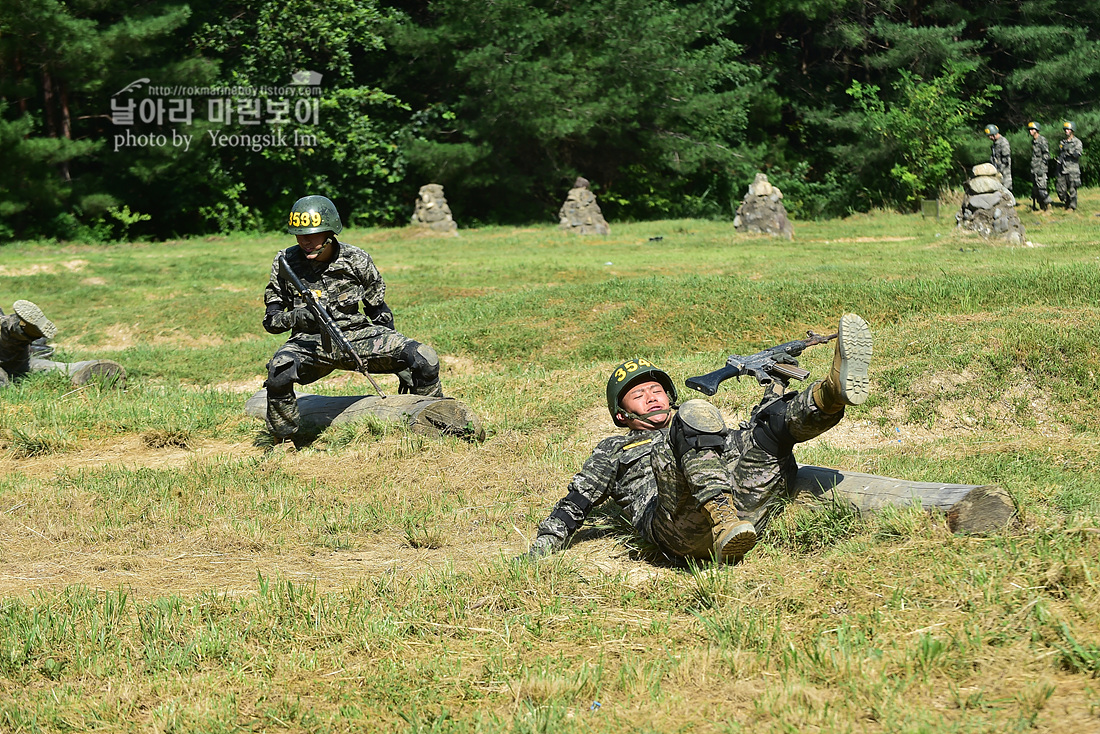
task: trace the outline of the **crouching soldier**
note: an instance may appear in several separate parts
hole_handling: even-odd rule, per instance
[[[337,240],[343,226],[334,203],[324,196],[305,196],[294,203],[289,215],[288,232],[296,236],[297,244],[280,253],[305,287],[314,292],[371,373],[397,373],[402,393],[442,397],[438,356],[430,346],[413,340],[395,331],[392,311],[385,302],[385,283],[368,252]],[[279,348],[268,363],[266,424],[274,437],[281,442],[297,433],[301,419],[293,385],[313,383],[337,369],[356,370],[358,365],[334,342],[327,345],[316,318],[282,273],[277,254],[264,295],[265,311],[263,326],[272,335],[291,331],[290,339]]]
[[[637,533],[672,556],[737,563],[756,544],[757,532],[782,500],[797,470],[792,446],[816,437],[841,422],[846,406],[863,404],[868,396],[868,369],[872,351],[872,336],[866,321],[853,313],[841,317],[833,362],[827,377],[798,393],[773,386],[738,430],[728,429],[718,408],[701,399],[690,400],[677,407],[677,391],[670,376],[643,358],[625,362],[616,368],[607,382],[607,406],[615,424],[629,429],[628,433],[603,439],[572,480],[565,495],[541,524],[526,557],[534,561],[562,548],[584,522],[593,508],[609,498],[624,511]]]

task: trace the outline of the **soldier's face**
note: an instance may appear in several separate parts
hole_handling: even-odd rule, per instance
[[[329,231],[302,235],[296,235],[297,243],[308,259],[317,261],[326,262],[331,258],[333,249],[329,237]]]
[[[1038,135],[1039,137],[1039,132],[1034,129],[1030,129],[1029,133],[1033,139],[1037,139]]]
[[[664,388],[658,381],[648,381],[632,386],[620,400],[620,405],[628,412],[641,415],[655,411],[667,411],[670,406],[670,399]],[[650,430],[664,425],[669,419],[669,413],[659,414],[643,420],[629,419],[625,421],[630,428],[637,430]]]

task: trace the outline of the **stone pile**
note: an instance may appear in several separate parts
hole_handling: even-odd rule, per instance
[[[579,234],[598,234],[607,235],[610,231],[609,225],[603,216],[594,194],[589,188],[589,180],[578,176],[559,212],[559,228]]]
[[[741,205],[737,208],[733,226],[737,232],[765,234],[793,239],[793,227],[787,216],[782,200],[784,195],[778,188],[770,184],[765,173],[758,173],[749,187]]]
[[[457,227],[445,197],[443,187],[434,183],[421,186],[411,222],[415,225],[431,229],[436,232],[448,234],[456,234]]]
[[[973,177],[965,184],[965,193],[960,210],[956,216],[957,228],[976,232],[987,238],[1002,239],[1013,245],[1025,245],[1025,231],[1015,210],[1016,201],[1013,195],[1002,183],[1002,176],[991,163],[983,163],[972,168]]]

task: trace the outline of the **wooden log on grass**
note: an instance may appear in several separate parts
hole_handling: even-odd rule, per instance
[[[124,368],[118,363],[111,360],[97,359],[66,363],[46,359],[30,358],[30,372],[55,371],[62,372],[68,375],[73,385],[82,386],[94,379],[98,379],[107,385],[124,389],[126,381],[126,374]]]
[[[302,427],[320,432],[331,425],[351,423],[369,416],[385,421],[406,424],[412,433],[433,437],[448,435],[458,436],[467,440],[484,441],[486,432],[480,419],[466,404],[452,398],[427,397],[414,395],[389,395],[384,399],[379,396],[333,396],[296,392]],[[245,413],[262,420],[266,417],[266,389],[261,389],[246,402]]]
[[[872,514],[888,506],[903,507],[918,505],[927,510],[943,512],[953,533],[984,534],[1007,528],[1016,517],[1016,507],[1010,495],[997,485],[973,485],[917,482],[855,472],[850,472],[814,466],[800,466],[792,489],[797,501],[818,504],[842,502],[862,513]]]

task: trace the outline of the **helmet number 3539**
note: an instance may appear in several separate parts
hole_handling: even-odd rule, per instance
[[[321,213],[314,211],[303,211],[305,212],[292,211],[289,217],[289,226],[294,227],[316,227],[320,226],[322,219]]]

